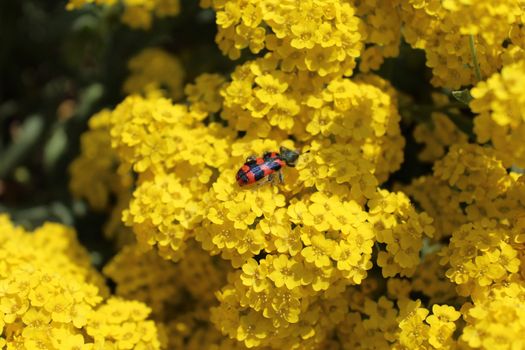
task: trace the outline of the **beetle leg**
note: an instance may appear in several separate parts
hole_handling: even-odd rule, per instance
[[[273,179],[270,174],[265,180],[262,180],[258,182],[254,185],[251,188],[252,191],[256,191],[257,190],[261,187],[273,182]]]
[[[282,172],[283,171],[278,171],[278,175],[279,181],[281,184],[284,183],[284,176]]]

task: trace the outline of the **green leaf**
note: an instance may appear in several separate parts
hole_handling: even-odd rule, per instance
[[[99,18],[98,18],[92,14],[88,13],[87,13],[80,16],[73,22],[71,27],[73,31],[90,31],[95,32],[100,24],[100,22]]]
[[[98,83],[94,83],[89,86],[81,93],[79,105],[78,105],[76,114],[82,118],[80,119],[87,120],[90,116],[94,105],[99,102],[102,97],[104,92],[104,87]]]
[[[4,178],[13,171],[16,166],[20,165],[41,137],[44,130],[44,118],[40,115],[32,115],[26,119],[16,139],[6,150],[0,154],[0,178]]]
[[[460,90],[452,91],[451,93],[454,98],[460,102],[465,103],[463,104],[468,105],[473,99],[473,98],[470,93],[470,90],[468,89],[462,89],[464,90]]]
[[[63,125],[59,125],[54,131],[44,147],[43,159],[43,163],[46,170],[49,171],[54,168],[60,158],[64,155],[67,150],[68,142],[68,138]]]

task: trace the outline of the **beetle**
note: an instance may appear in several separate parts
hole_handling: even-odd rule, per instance
[[[251,156],[247,158],[243,166],[238,171],[236,175],[236,180],[239,185],[242,186],[253,184],[261,180],[266,178],[268,182],[272,182],[274,178],[275,174],[277,174],[280,182],[283,183],[283,177],[281,170],[284,166],[295,167],[299,154],[300,153],[281,146],[279,152],[265,152],[262,157],[257,157]]]

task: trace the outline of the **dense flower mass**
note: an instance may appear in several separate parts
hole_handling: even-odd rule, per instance
[[[417,0],[404,1],[401,7],[401,17],[404,24],[404,38],[413,47],[425,50],[427,64],[433,71],[432,83],[437,86],[442,86],[456,89],[463,85],[474,84],[477,80],[487,77],[501,69],[505,56],[508,61],[512,61],[519,57],[523,57],[523,37],[519,35],[525,19],[523,15],[523,1],[507,0],[470,1],[456,0],[437,1]],[[475,46],[475,57],[471,46]]]
[[[500,73],[495,74],[485,81],[481,82],[474,87],[471,92],[474,99],[470,104],[472,111],[478,114],[474,120],[474,131],[480,144],[490,142],[496,151],[498,156],[508,168],[513,165],[525,168],[525,148],[522,137],[525,133],[525,101],[521,88],[525,80],[525,61],[521,60],[511,65],[505,66]]]
[[[363,30],[355,8],[351,3],[333,0],[317,1],[308,0],[295,2],[282,2],[271,0],[243,0],[227,1],[203,0],[200,5],[209,6],[216,10],[218,30],[216,41],[220,49],[232,59],[239,58],[243,49],[248,48],[254,53],[258,53],[265,49],[271,52],[281,65],[283,71],[288,72],[297,70],[317,73],[320,77],[336,74],[351,75],[357,58],[363,46]]]
[[[195,244],[191,244],[185,252],[185,258],[177,266],[162,258],[152,250],[147,252],[135,245],[130,245],[124,248],[120,252],[104,269],[104,274],[113,280],[117,285],[116,294],[120,297],[145,303],[152,309],[151,316],[160,328],[165,331],[168,349],[182,348],[187,343],[187,349],[201,349],[198,344],[204,338],[222,345],[226,350],[232,346],[227,339],[223,339],[218,332],[209,321],[209,308],[213,303],[215,299],[213,292],[219,289],[226,281],[227,264],[218,259],[211,257]]]
[[[483,291],[475,296],[473,303],[466,303],[464,306],[464,318],[467,324],[461,337],[462,341],[472,348],[482,348],[489,349],[502,346],[519,349],[525,346],[522,335],[525,330],[524,314],[521,311],[525,305],[523,301],[525,293],[525,286],[523,281],[514,280],[509,283],[499,284],[487,291]]]
[[[108,296],[108,290],[101,275],[92,268],[86,251],[80,246],[72,229],[59,224],[48,223],[32,232],[28,232],[12,224],[7,216],[3,215],[0,218],[0,255],[2,262],[0,273],[0,347],[10,349],[92,349],[96,348],[115,349],[161,349],[157,327],[153,321],[147,319],[151,309],[143,303],[123,300]]]
[[[171,51],[158,36],[130,59],[120,102],[93,115],[80,142],[80,155],[70,164],[70,191],[93,209],[110,215],[104,230],[119,250],[98,274],[69,227],[48,223],[31,234],[0,216],[0,313],[1,347],[107,349],[359,349],[524,349],[525,319],[525,178],[524,113],[525,63],[524,1],[396,0],[201,0],[199,5],[216,14],[207,19],[218,26],[215,39],[221,53],[237,62],[228,71],[191,74]],[[410,97],[390,70],[409,48],[423,49],[430,76],[426,84],[444,88]],[[178,14],[178,0],[123,1],[122,21],[133,27],[149,29],[154,18]],[[235,179],[239,167],[254,179],[256,170],[263,179],[242,187]],[[70,0],[67,6],[70,10],[90,3],[116,7],[117,1]],[[283,146],[299,154],[296,163],[276,154]],[[104,277],[115,283],[113,295],[105,286]],[[269,168],[270,160],[280,161],[281,169]]]

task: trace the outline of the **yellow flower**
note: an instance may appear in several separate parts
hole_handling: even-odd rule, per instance
[[[399,345],[412,348],[424,348],[426,342],[429,336],[429,332],[430,328],[424,321],[429,312],[427,309],[419,307],[420,301],[414,302],[411,301],[407,303],[406,310],[402,309],[398,318],[400,332],[398,341]]]
[[[271,307],[272,307],[269,311],[271,316],[275,317],[278,321],[285,321],[293,324],[299,322],[299,316],[301,312],[300,306],[301,306],[300,296],[300,292],[294,292],[294,290],[283,289],[279,289],[275,291],[275,292],[271,301]]]
[[[454,322],[462,315],[452,307],[447,305],[442,306],[435,304],[432,308],[433,315],[428,316],[425,321],[430,325],[429,336],[428,342],[435,348],[452,348],[456,345],[453,339],[453,334],[456,328]]]
[[[30,326],[37,327],[41,327],[46,325],[51,322],[51,318],[50,314],[41,309],[32,307],[28,309],[26,313],[21,318],[25,325]]]
[[[315,229],[321,232],[327,230],[330,226],[326,218],[326,208],[322,205],[318,203],[313,203],[308,206],[308,211],[304,213],[303,222],[305,225],[315,227]]]
[[[70,308],[72,307],[73,299],[69,297],[61,296],[56,296],[48,301],[44,306],[44,309],[51,314],[53,321],[58,322],[67,323],[71,322],[71,317],[69,313]]]
[[[285,209],[281,208],[276,210],[273,216],[268,220],[264,220],[259,223],[265,233],[270,233],[273,237],[273,244],[278,253],[287,253],[291,256],[295,256],[301,251],[303,247],[300,236],[300,231],[299,226],[291,229],[289,225],[289,218]]]
[[[81,304],[74,304],[70,310],[70,314],[72,321],[73,325],[78,328],[79,328],[83,327],[87,322],[87,318],[88,319],[92,311],[87,305]]]
[[[266,75],[259,76],[254,80],[259,88],[255,90],[255,95],[261,102],[266,103],[272,105],[276,103],[275,98],[284,92],[285,92],[288,87],[287,83],[282,81],[273,75],[268,74]]]
[[[276,95],[273,101],[274,104],[271,109],[268,113],[268,117],[270,125],[277,126],[283,130],[291,130],[294,125],[294,117],[300,112],[300,108],[298,103],[293,99],[285,97],[285,95]]]
[[[245,202],[226,202],[225,206],[228,211],[227,214],[227,218],[232,221],[235,228],[240,229],[245,229],[254,222],[255,218],[256,218],[256,214],[251,211],[251,207],[249,203]]]
[[[267,288],[267,282],[266,278],[268,274],[268,268],[265,259],[260,265],[254,260],[250,258],[242,267],[243,274],[240,277],[244,285],[252,288],[256,292],[260,292]]]
[[[315,46],[315,37],[316,27],[312,24],[308,23],[299,23],[291,26],[290,29],[294,36],[291,40],[290,45],[296,49],[305,49],[303,48],[311,49]]]
[[[46,284],[41,284],[36,286],[35,287],[35,288],[30,291],[29,294],[29,298],[32,306],[40,307],[44,306],[47,302],[49,300],[53,297],[53,288],[49,286]]]
[[[306,246],[301,252],[301,255],[306,259],[304,260],[310,263],[313,263],[316,267],[321,268],[329,266],[331,263],[330,257],[333,253],[335,249],[336,245],[334,241],[326,238],[321,234],[319,233],[307,239],[308,240],[302,239]]]
[[[460,312],[456,311],[453,306],[444,305],[440,306],[440,305],[435,304],[432,309],[433,316],[427,317],[426,322],[432,325],[433,321],[448,322],[454,322],[461,316]]]
[[[94,312],[90,318],[86,327],[87,334],[95,338],[95,342],[105,342],[114,343],[117,347],[125,349],[133,348],[141,343],[145,343],[153,349],[160,349],[161,345],[158,339],[156,329],[153,322],[146,319],[150,311],[146,305],[136,301],[126,301],[116,298],[110,298]],[[129,311],[135,308],[143,310],[141,318],[131,320]],[[137,332],[137,329],[146,329],[151,328],[153,334],[146,332]],[[139,315],[135,310],[134,315]]]
[[[220,27],[227,28],[235,24],[240,20],[241,16],[241,12],[238,4],[234,2],[226,3],[222,11],[217,14],[216,22]]]
[[[290,259],[290,261],[286,255],[280,255],[273,260],[271,271],[268,275],[268,278],[274,282],[275,286],[279,288],[285,286],[289,289],[297,288],[303,284],[307,284],[310,277],[302,262]]]
[[[58,348],[68,350],[89,349],[89,346],[85,342],[83,335],[79,334],[74,335],[70,333],[64,329],[52,329],[52,337],[53,345]]]
[[[336,73],[339,69],[339,64],[338,57],[339,51],[332,47],[328,48],[316,47],[307,51],[305,58],[305,64],[308,70],[311,71],[316,72],[322,77],[326,76],[332,73]]]
[[[167,95],[175,99],[182,97],[183,89],[184,71],[181,63],[178,58],[159,48],[146,48],[129,60],[128,67],[131,73],[126,80],[123,87],[124,92],[128,94],[139,93],[147,93],[167,87]]]
[[[237,335],[236,339],[239,341],[243,341],[246,347],[249,348],[260,345],[262,339],[266,338],[268,335],[270,330],[273,328],[267,319],[263,318],[260,314],[254,312],[250,312],[248,315],[240,317],[239,327],[237,331]]]
[[[350,243],[346,241],[341,241],[335,248],[333,253],[332,258],[337,261],[337,268],[341,270],[351,270],[353,266],[357,266],[360,259],[360,255],[358,251],[355,250],[355,246]]]

